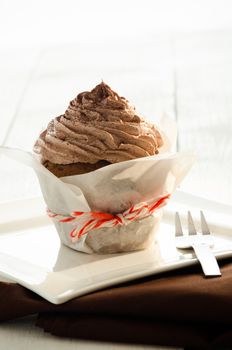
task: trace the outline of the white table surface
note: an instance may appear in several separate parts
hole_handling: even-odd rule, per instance
[[[198,155],[198,161],[183,184],[182,189],[219,201],[232,204],[232,120],[232,31],[215,31],[193,34],[150,37],[140,42],[136,41],[111,43],[98,42],[94,44],[82,43],[63,46],[23,49],[5,49],[1,51],[0,80],[1,117],[0,142],[5,145],[31,150],[35,139],[51,118],[63,113],[69,102],[78,92],[90,89],[103,79],[117,91],[128,98],[144,115],[155,121],[164,111],[177,120],[179,131],[178,146],[179,150],[194,150]],[[35,316],[0,324],[0,342],[5,350],[16,349],[55,349],[70,350],[75,348],[92,350],[103,349],[162,349],[158,346],[150,347],[130,345],[106,344],[68,339],[60,339],[44,333],[33,325]],[[36,178],[32,171],[4,158],[0,174],[0,201],[2,202],[37,196],[40,192]]]

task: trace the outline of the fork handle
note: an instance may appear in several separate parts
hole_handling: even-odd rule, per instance
[[[209,246],[209,245],[201,243],[197,244],[196,243],[192,245],[192,246],[197,257],[200,263],[202,268],[205,275],[206,276],[221,276],[221,273],[216,259],[212,251]]]

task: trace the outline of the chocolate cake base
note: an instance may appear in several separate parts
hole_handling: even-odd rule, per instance
[[[42,164],[57,177],[62,177],[76,175],[84,174],[93,171],[110,164],[112,164],[108,162],[103,160],[97,162],[93,164],[87,163],[82,163],[64,164],[66,165],[60,164],[55,164],[47,160],[42,163]]]

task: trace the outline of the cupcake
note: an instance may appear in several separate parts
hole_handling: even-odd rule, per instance
[[[121,97],[103,82],[90,91],[78,94],[76,98],[72,100],[64,114],[52,120],[46,130],[42,132],[35,144],[34,149],[35,154],[33,166],[39,179],[43,195],[49,209],[48,214],[53,219],[61,241],[70,248],[87,253],[118,253],[148,248],[154,243],[155,235],[158,229],[162,214],[161,207],[165,204],[166,200],[187,173],[193,160],[184,155],[166,153],[172,143],[163,130],[145,120],[125,98]]]
[[[108,86],[102,82],[91,91],[78,94],[76,98],[70,102],[68,108],[64,114],[52,120],[48,125],[47,129],[43,132],[35,143],[34,150],[40,157],[41,163],[56,176],[60,177],[83,174],[90,172],[110,164],[158,154],[163,142],[160,132],[156,126],[146,121],[124,97],[121,97]]]

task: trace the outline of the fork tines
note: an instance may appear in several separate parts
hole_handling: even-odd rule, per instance
[[[196,235],[197,233],[197,231],[194,224],[192,216],[189,210],[188,212],[188,229],[189,235]]]
[[[205,235],[210,234],[210,231],[208,225],[204,216],[203,211],[200,211],[201,219],[201,224],[202,234]]]
[[[179,214],[180,213],[176,212],[175,217],[175,235],[178,236],[183,236],[183,232]],[[195,227],[192,216],[190,211],[188,211],[188,234],[191,235],[196,235],[197,233],[196,227]],[[201,230],[203,235],[209,235],[210,233],[210,231],[204,215],[202,210],[201,212],[200,210],[201,226]]]
[[[176,212],[175,217],[175,236],[183,236],[183,233],[181,224],[180,217],[178,212]]]

